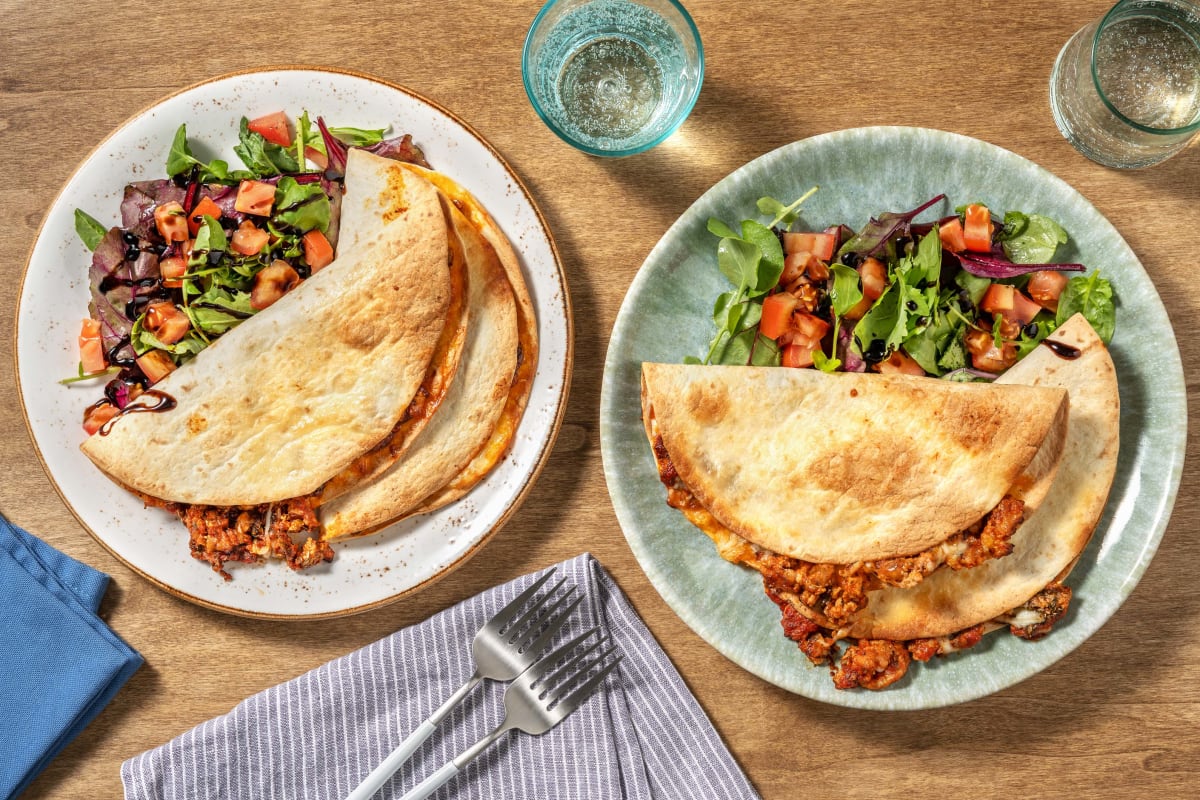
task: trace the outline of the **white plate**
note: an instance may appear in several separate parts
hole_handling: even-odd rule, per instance
[[[294,618],[350,614],[397,599],[442,576],[471,556],[517,507],[548,456],[565,407],[572,357],[571,310],[564,277],[551,235],[527,190],[497,152],[475,132],[445,109],[404,88],[361,75],[327,70],[284,69],[243,73],[214,79],[172,95],[131,119],[99,145],[69,181],[48,212],[28,262],[21,289],[16,336],[17,378],[27,423],[47,473],[74,514],[96,539],[129,567],[167,591],[201,605],[243,615]],[[406,520],[372,537],[334,545],[335,560],[297,574],[278,562],[261,565],[230,565],[233,580],[228,582],[188,554],[187,531],[172,514],[144,507],[134,496],[112,484],[80,451],[82,410],[100,396],[100,381],[63,386],[57,381],[77,373],[77,321],[87,315],[89,253],[74,231],[73,212],[79,207],[107,226],[118,224],[123,187],[131,181],[164,177],[167,153],[178,125],[185,122],[194,153],[203,160],[219,157],[240,165],[233,151],[240,119],[281,110],[296,116],[303,110],[339,125],[369,128],[390,125],[392,134],[410,133],[433,166],[470,190],[492,214],[518,251],[538,318],[540,356],[530,400],[510,455],[467,497],[435,513]]]

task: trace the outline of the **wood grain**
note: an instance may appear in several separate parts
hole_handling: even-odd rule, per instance
[[[832,130],[871,124],[925,125],[979,137],[1030,158],[1077,187],[1122,232],[1157,283],[1179,338],[1193,417],[1196,411],[1200,300],[1194,288],[1200,201],[1200,152],[1196,146],[1157,168],[1125,174],[1083,159],[1059,136],[1048,109],[1047,79],[1055,54],[1071,33],[1106,10],[1106,0],[929,2],[860,0],[853,3],[692,0],[689,4],[706,45],[707,75],[699,103],[679,134],[648,154],[621,160],[592,159],[564,145],[540,123],[524,97],[518,65],[524,32],[539,2],[254,3],[228,7],[123,2],[22,3],[2,0],[0,82],[0,279],[13,290],[0,296],[0,319],[13,320],[20,276],[42,216],[81,158],[122,121],[171,91],[222,72],[276,64],[328,65],[360,70],[403,83],[455,110],[503,152],[530,187],[558,240],[575,308],[575,369],[566,421],[547,469],[519,512],[480,558],[414,598],[357,617],[304,624],[243,621],[188,605],[149,586],[108,555],[75,521],[44,474],[18,409],[10,334],[2,339],[0,437],[0,513],[114,578],[101,613],[148,661],[97,720],[32,784],[27,799],[118,797],[120,762],[226,710],[244,697],[388,634],[497,583],[589,549],[606,565],[646,620],[764,798],[831,796],[862,798],[929,794],[998,798],[1040,796],[1190,798],[1200,783],[1200,597],[1192,570],[1200,558],[1196,521],[1200,510],[1199,445],[1193,435],[1175,512],[1156,558],[1123,609],[1080,649],[1034,678],[985,699],[942,710],[897,714],[847,710],[792,696],[738,669],[694,635],[653,591],[622,538],[605,489],[598,444],[598,409],[604,351],[620,302],[636,270],[664,230],[704,190],[744,162],[788,142]]]

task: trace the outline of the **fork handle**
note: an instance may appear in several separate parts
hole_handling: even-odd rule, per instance
[[[421,800],[430,796],[445,783],[458,774],[459,768],[454,762],[450,761],[425,779],[401,798],[401,800]]]
[[[454,759],[440,768],[403,796],[400,800],[422,800],[432,794],[441,786],[457,774],[481,752],[510,730],[510,723],[505,719],[498,727]]]
[[[414,730],[347,796],[346,800],[366,800],[375,794],[399,768],[435,731],[436,727],[463,698],[481,681],[481,677],[476,673],[425,721]]]
[[[436,729],[435,725],[427,720],[420,725],[394,750],[347,796],[346,800],[366,800],[375,794]]]

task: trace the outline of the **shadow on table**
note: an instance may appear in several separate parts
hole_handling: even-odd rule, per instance
[[[1031,678],[985,698],[955,706],[919,712],[895,713],[841,708],[791,696],[783,690],[771,689],[779,703],[803,703],[798,715],[833,737],[868,738],[875,742],[891,742],[894,755],[978,743],[985,730],[990,753],[1045,755],[1047,749],[1088,736],[1095,727],[1111,725],[1113,715],[1128,717],[1128,723],[1146,726],[1139,734],[1130,728],[1130,748],[1138,749],[1137,736],[1147,737],[1145,747],[1168,759],[1195,749],[1195,741],[1178,741],[1178,753],[1167,752],[1169,736],[1183,734],[1178,720],[1158,711],[1162,688],[1176,684],[1171,674],[1181,666],[1172,655],[1182,641],[1188,641],[1200,620],[1200,595],[1170,576],[1180,564],[1194,564],[1200,555],[1200,542],[1185,536],[1178,508],[1175,524],[1168,529],[1156,557],[1131,597],[1106,625],[1061,660]],[[1179,497],[1194,496],[1200,489],[1196,480],[1185,475]]]
[[[695,108],[679,130],[657,147],[643,153],[623,158],[603,160],[603,165],[612,177],[630,190],[644,195],[650,207],[678,216],[712,185],[735,169],[761,155],[789,143],[826,130],[815,117],[796,125],[796,114],[787,112],[780,104],[786,102],[782,94],[772,93],[766,101],[749,86],[727,84],[707,76]]]

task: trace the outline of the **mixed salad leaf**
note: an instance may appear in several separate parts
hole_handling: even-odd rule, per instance
[[[221,159],[203,162],[192,152],[185,123],[177,129],[166,156],[165,178],[131,183],[125,187],[118,226],[108,227],[81,209],[75,211],[75,230],[92,254],[89,315],[80,330],[80,372],[63,383],[108,377],[103,399],[88,409],[84,428],[93,433],[141,392],[334,260],[346,154],[350,147],[362,147],[383,156],[429,166],[409,135],[385,138],[387,130],[327,126],[319,116],[314,127],[306,111],[294,122],[282,111],[251,120],[241,117],[235,152],[243,166],[235,169]]]
[[[983,203],[971,203],[936,221],[917,223],[917,217],[947,199],[941,194],[909,211],[881,213],[856,232],[844,224],[810,232],[793,231],[801,205],[816,189],[788,205],[772,197],[759,198],[757,209],[771,221],[743,220],[738,228],[713,218],[706,228],[718,238],[717,266],[736,288],[717,297],[712,316],[717,330],[703,358],[686,357],[688,363],[813,367],[822,370],[896,372],[958,380],[989,380],[1026,355],[1074,313],[1083,313],[1106,344],[1113,335],[1116,317],[1112,286],[1098,271],[1072,277],[1068,274],[1086,271],[1082,264],[1052,262],[1060,247],[1069,241],[1067,231],[1056,221],[1041,214],[1010,210],[998,218]]]

